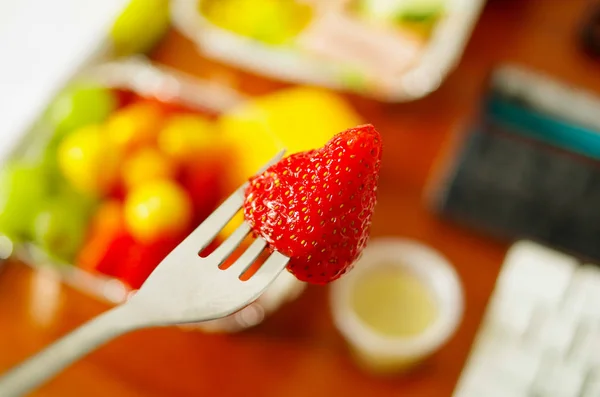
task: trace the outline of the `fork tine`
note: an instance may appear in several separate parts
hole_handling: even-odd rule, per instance
[[[266,246],[267,244],[265,240],[261,238],[257,238],[243,254],[227,269],[225,271],[234,273],[238,276],[242,275],[255,261]]]
[[[242,207],[244,200],[245,189],[248,183],[245,183],[233,193],[210,215],[175,249],[182,247],[187,251],[189,249],[196,249],[198,253],[206,248]],[[285,153],[285,149],[279,152],[266,164],[256,173],[259,174],[265,171],[267,168],[281,159]]]
[[[189,249],[194,249],[200,252],[206,248],[216,237],[235,215],[239,210],[243,204],[244,200],[244,194],[245,184],[233,193],[210,215],[183,241],[180,246],[186,246],[186,251],[189,243]]]
[[[284,270],[290,260],[290,258],[284,255],[277,251],[274,251],[251,278],[247,281],[250,281],[265,284],[271,281]]]
[[[236,250],[244,239],[250,232],[250,226],[244,221],[233,233],[212,252],[209,256],[217,261],[217,265],[222,264],[226,257],[228,257],[232,252]]]

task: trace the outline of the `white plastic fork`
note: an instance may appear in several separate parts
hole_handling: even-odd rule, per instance
[[[162,261],[132,298],[86,323],[9,372],[0,379],[0,396],[5,397],[23,396],[84,355],[108,341],[125,333],[143,328],[200,322],[221,318],[240,310],[259,297],[287,265],[289,258],[276,251],[272,253],[254,275],[246,281],[241,281],[240,277],[265,249],[267,243],[261,238],[257,238],[230,267],[222,271],[219,267],[241,243],[250,232],[250,228],[245,221],[218,247],[209,255],[203,258],[198,253],[208,246],[241,208],[244,200],[245,184],[236,191]],[[283,155],[283,150],[267,164],[265,168],[279,160]]]

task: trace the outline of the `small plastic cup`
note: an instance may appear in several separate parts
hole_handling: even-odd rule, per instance
[[[335,325],[346,340],[358,364],[371,372],[382,374],[403,372],[422,362],[441,347],[455,332],[462,318],[464,303],[461,283],[453,267],[441,254],[429,247],[412,240],[393,238],[379,238],[371,241],[352,271],[332,284],[330,292],[331,308]],[[428,296],[433,307],[431,319],[417,331],[413,329],[410,334],[397,334],[381,331],[357,312],[356,303],[360,299],[358,293],[361,284],[378,271],[390,272],[390,278],[395,273],[412,279],[415,286]],[[391,302],[377,292],[369,296],[369,304],[373,303],[373,310],[377,310],[376,305],[388,305],[385,313],[395,312],[398,308],[398,316],[403,316],[402,310],[419,302]],[[399,317],[388,319],[394,321],[403,320]],[[387,321],[388,317],[383,317],[383,321]],[[389,307],[397,303],[397,307]]]

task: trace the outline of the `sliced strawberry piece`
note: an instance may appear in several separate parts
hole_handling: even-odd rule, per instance
[[[372,215],[375,207],[382,149],[381,137],[372,125],[364,125],[341,132],[320,149],[294,154],[267,169],[264,173],[252,178],[246,192],[244,208],[245,218],[255,233],[263,237],[272,248],[292,258],[287,269],[300,280],[316,284],[325,284],[338,278],[348,270],[368,243]]]

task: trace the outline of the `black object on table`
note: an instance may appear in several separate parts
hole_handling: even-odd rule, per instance
[[[600,3],[596,3],[591,7],[590,12],[586,14],[580,33],[580,42],[585,52],[589,55],[595,58],[600,58]]]

